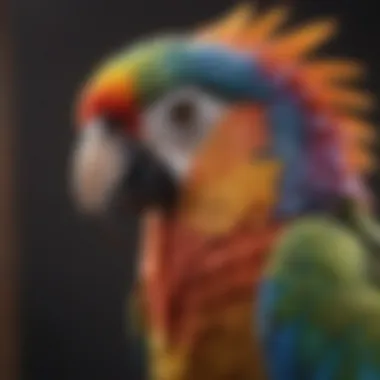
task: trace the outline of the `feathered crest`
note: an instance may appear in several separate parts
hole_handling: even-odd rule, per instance
[[[199,28],[195,33],[195,38],[202,41],[221,44],[242,52],[254,52],[271,66],[271,70],[281,72],[285,69],[292,68],[299,88],[302,93],[308,94],[314,104],[320,106],[322,110],[334,118],[334,123],[343,137],[344,154],[348,169],[353,173],[362,174],[372,168],[373,161],[369,152],[368,143],[373,140],[374,132],[373,126],[362,120],[361,113],[370,111],[374,104],[372,96],[355,85],[358,80],[363,80],[367,69],[361,64],[351,59],[315,58],[313,53],[332,38],[336,34],[338,27],[337,22],[331,18],[314,21],[288,31],[284,31],[285,24],[290,18],[290,9],[282,6],[273,8],[259,15],[252,6],[244,4],[238,6],[225,16],[204,27]]]

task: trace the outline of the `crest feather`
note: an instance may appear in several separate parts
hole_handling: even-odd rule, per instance
[[[293,77],[299,85],[300,90],[310,95],[311,100],[322,106],[329,113],[336,116],[336,127],[345,137],[343,145],[343,156],[349,170],[359,175],[372,168],[374,161],[369,152],[368,144],[364,144],[372,141],[375,133],[374,127],[356,116],[354,112],[368,112],[374,107],[374,100],[371,95],[358,88],[343,86],[363,79],[366,73],[366,68],[361,64],[349,59],[317,59],[308,57],[335,36],[338,24],[334,19],[323,19],[308,23],[290,31],[284,32],[280,30],[289,19],[290,9],[286,7],[275,7],[263,14],[253,16],[252,6],[244,4],[237,7],[222,19],[195,33],[195,38],[202,41],[213,42],[228,46],[238,51],[249,53],[257,53],[264,65],[269,64],[271,71],[283,72],[288,67],[296,69]]]
[[[304,65],[301,69],[302,75],[305,81],[315,84],[326,84],[340,82],[350,82],[363,79],[365,77],[366,71],[365,67],[357,62],[349,60],[343,60],[333,59],[327,60],[313,61]]]
[[[337,27],[335,20],[322,20],[300,27],[286,35],[279,38],[271,43],[269,47],[269,52],[270,56],[283,62],[285,61],[290,62],[298,61],[314,51],[329,40],[336,33]]]
[[[359,146],[355,146],[355,147],[347,145],[345,151],[346,152],[345,157],[349,170],[354,173],[361,173],[366,174],[372,171],[375,165],[375,161],[371,154],[368,153],[368,148]]]
[[[319,96],[321,103],[325,104],[325,106],[332,108],[342,109],[347,111],[362,112],[366,112],[371,111],[374,105],[374,100],[371,94],[362,91],[347,89],[336,87],[327,87],[325,85]]]
[[[253,16],[253,7],[248,4],[240,4],[225,16],[205,28],[201,28],[201,30],[196,33],[196,38],[208,42],[215,42],[229,44],[234,44],[244,31],[249,23]]]
[[[269,40],[272,36],[276,34],[283,25],[288,21],[290,14],[290,9],[285,7],[277,7],[267,12],[265,15],[257,18],[253,25],[246,30],[244,36],[242,36],[242,46],[248,48],[265,42]]]
[[[364,120],[352,116],[346,119],[342,124],[347,135],[352,136],[353,139],[361,143],[361,141],[370,143],[375,139],[376,135],[376,131],[375,126],[371,124]]]

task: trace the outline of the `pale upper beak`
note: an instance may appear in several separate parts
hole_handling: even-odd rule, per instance
[[[121,131],[111,130],[107,122],[101,118],[93,121],[80,131],[71,157],[70,168],[70,190],[75,202],[81,211],[86,214],[98,215],[107,212],[112,208],[122,206],[140,210],[153,205],[169,208],[176,202],[176,184],[166,167],[155,157],[137,143],[127,139]]]

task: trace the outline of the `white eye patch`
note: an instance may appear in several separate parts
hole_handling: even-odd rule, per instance
[[[187,174],[193,158],[198,147],[203,142],[214,127],[223,116],[228,105],[220,99],[196,87],[187,87],[179,89],[173,91],[156,101],[146,109],[142,116],[142,130],[144,142],[168,167],[178,179],[184,178]]]

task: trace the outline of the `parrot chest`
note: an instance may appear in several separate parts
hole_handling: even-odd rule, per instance
[[[279,233],[279,226],[274,226],[255,236],[249,229],[243,228],[222,241],[211,244],[196,244],[196,239],[185,240],[184,235],[178,240],[182,245],[182,249],[190,249],[193,244],[196,249],[189,255],[182,256],[192,258],[191,265],[185,259],[182,266],[175,260],[165,260],[166,264],[175,264],[175,270],[169,270],[168,265],[161,267],[166,270],[165,275],[151,268],[150,275],[143,284],[146,302],[145,311],[147,318],[147,326],[150,337],[150,366],[152,380],[192,380],[265,379],[262,372],[260,354],[253,320],[254,316],[253,307],[258,283],[269,252]]]
[[[261,353],[256,333],[252,328],[254,324],[252,312],[252,297],[246,296],[232,303],[222,310],[216,310],[205,317],[203,326],[198,330],[198,338],[191,347],[184,348],[175,346],[170,349],[164,346],[156,345],[151,345],[150,356],[151,380],[234,380],[238,379],[245,380],[266,380],[262,364]]]
[[[257,339],[255,339],[255,331],[252,331],[253,322],[252,319],[252,305],[253,293],[251,297],[247,296],[233,303],[228,307],[209,316],[209,322],[200,333],[200,337],[198,343],[194,347],[188,359],[189,363],[188,370],[182,379],[191,380],[195,379],[204,380],[232,380],[236,379],[249,380],[265,380],[262,366],[261,365],[260,352]]]

